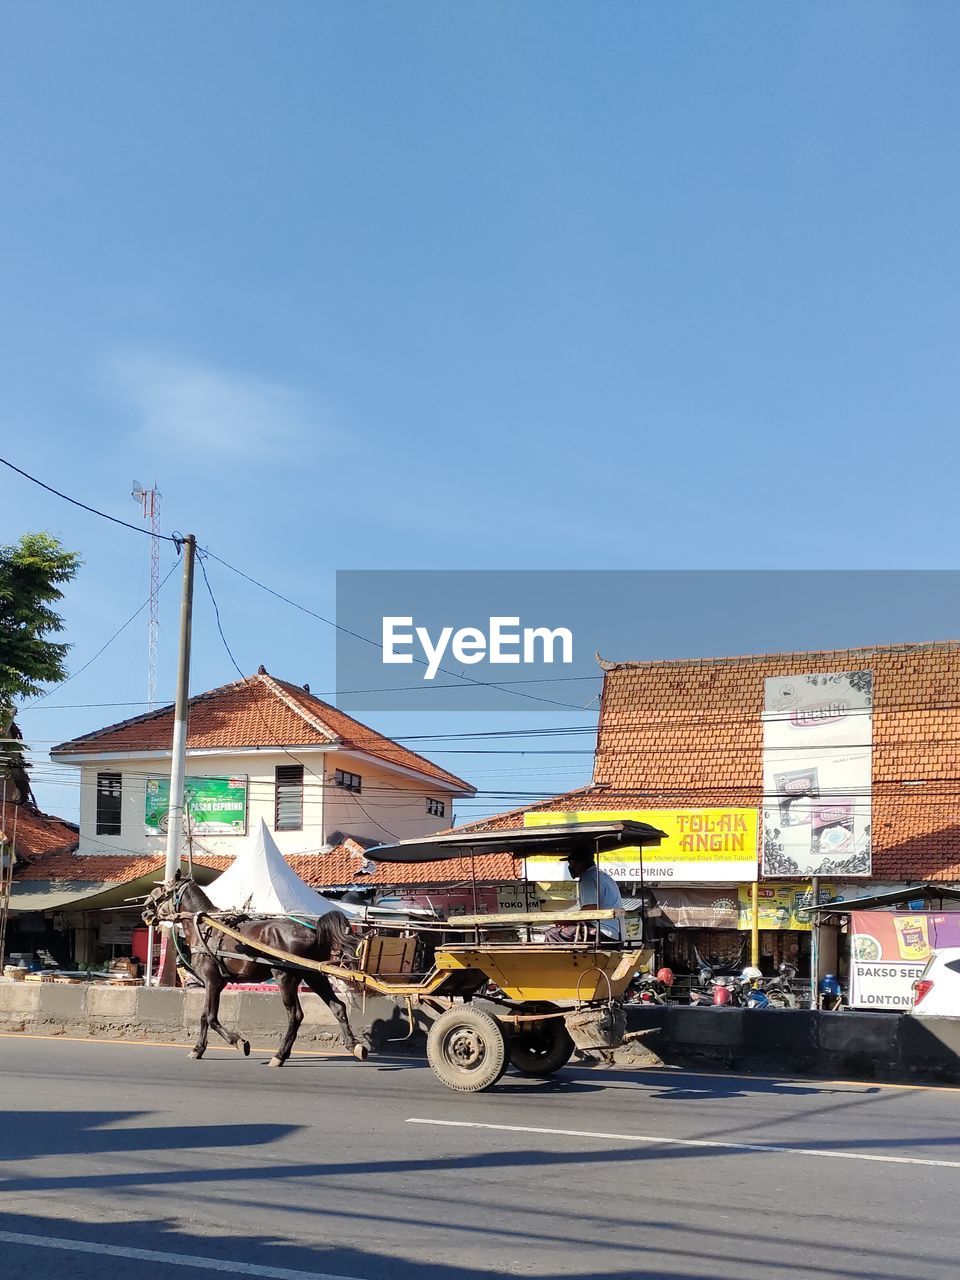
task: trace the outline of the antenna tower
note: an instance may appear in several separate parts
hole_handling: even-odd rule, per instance
[[[150,585],[148,631],[148,663],[147,702],[148,710],[155,710],[157,703],[158,663],[158,633],[159,629],[158,600],[160,580],[160,517],[161,495],[155,483],[151,489],[146,489],[134,480],[131,496],[142,505],[143,518],[151,523]]]

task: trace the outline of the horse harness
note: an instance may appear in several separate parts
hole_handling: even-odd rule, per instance
[[[236,931],[236,926],[252,918],[241,912],[224,915],[223,920],[215,923],[210,919],[207,911],[181,912],[181,900],[187,886],[186,882],[178,886],[171,901],[174,926],[172,932],[177,953],[184,966],[198,981],[202,981],[190,962],[191,958],[185,955],[180,942],[180,936],[176,926],[181,917],[192,919],[196,935],[205,953],[215,964],[221,976],[228,980],[231,976],[225,962],[236,960],[264,964],[276,969],[291,969],[297,966],[256,953],[255,944],[244,939]],[[212,941],[215,934],[224,939],[228,936],[236,940],[237,946],[234,951],[224,951]],[[308,922],[291,917],[297,923],[310,928]],[[218,927],[221,922],[225,929]]]

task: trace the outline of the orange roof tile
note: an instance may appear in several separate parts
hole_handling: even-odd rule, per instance
[[[764,677],[870,669],[873,673],[873,879],[889,881],[960,881],[960,643],[948,642],[810,653],[784,653],[704,660],[606,663],[592,787],[542,802],[528,809],[646,809],[678,806],[762,806]],[[487,818],[464,829],[493,829],[515,825],[526,809]],[[929,779],[921,786],[903,785],[915,779]]]
[[[289,855],[285,859],[299,877],[322,893],[325,888],[352,886],[435,886],[472,880],[472,872],[469,858],[419,864],[376,864],[373,873],[363,873],[368,857],[366,849],[355,840],[348,838],[326,854]],[[162,854],[129,855],[119,854],[81,854],[65,851],[53,851],[33,858],[18,874],[18,878],[34,881],[69,882],[80,881],[102,881],[106,883],[125,883],[153,873],[162,879],[165,858]],[[521,877],[520,864],[507,854],[480,855],[475,859],[477,883],[515,881]],[[196,865],[223,871],[233,863],[233,857],[204,853],[194,859]]]
[[[190,699],[187,748],[304,747],[330,744],[363,753],[454,788],[457,794],[474,795],[474,787],[426,758],[370,728],[299,687],[260,673]],[[170,751],[172,744],[174,709],[170,706],[97,730],[54,747],[51,757],[88,753],[119,754],[143,751]]]
[[[28,801],[14,804],[8,801],[6,808],[6,829],[4,834],[14,843],[17,856],[25,860],[31,860],[40,855],[68,851],[76,848],[79,840],[79,830],[77,826],[60,818],[43,813]]]
[[[33,881],[67,882],[80,881],[99,881],[119,885],[153,872],[162,880],[165,861],[164,854],[127,855],[123,854],[104,854],[82,855],[74,851],[58,851],[30,859],[29,863],[15,874],[15,878]],[[197,865],[223,870],[234,860],[228,857],[213,857],[205,855],[202,860],[196,859]]]
[[[476,857],[473,869],[469,857],[414,864],[378,863],[372,873],[364,873],[362,869],[367,863],[367,852],[351,841],[347,841],[328,854],[290,857],[286,859],[301,878],[322,893],[323,888],[347,885],[387,887],[398,886],[438,886],[472,881],[475,871],[477,883],[514,882],[522,877],[522,866],[508,854],[489,854]]]

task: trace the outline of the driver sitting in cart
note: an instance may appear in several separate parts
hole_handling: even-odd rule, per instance
[[[583,912],[598,909],[623,909],[621,894],[614,880],[596,865],[594,852],[588,847],[569,853],[567,863],[571,877],[577,881],[577,909]],[[622,916],[611,920],[556,925],[547,929],[544,934],[545,942],[570,942],[596,939],[598,927],[600,942],[616,944],[624,942],[624,924]]]

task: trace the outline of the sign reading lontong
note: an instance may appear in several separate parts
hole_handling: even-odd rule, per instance
[[[666,832],[666,838],[654,849],[624,848],[599,855],[598,863],[607,874],[618,881],[671,882],[753,882],[758,876],[758,817],[756,809],[679,808],[645,810],[560,812],[540,811],[525,814],[525,826],[545,826],[603,821],[632,820],[646,823]],[[526,860],[529,879],[544,882],[567,878],[565,864],[557,859],[537,857]]]

